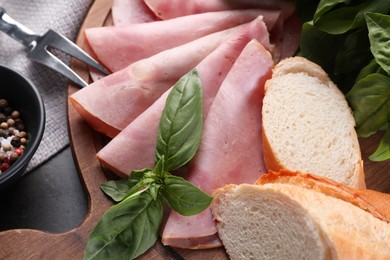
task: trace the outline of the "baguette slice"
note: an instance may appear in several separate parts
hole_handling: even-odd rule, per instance
[[[265,164],[268,170],[278,171],[282,169],[305,172],[314,172],[318,175],[323,176],[351,187],[363,189],[365,185],[363,166],[360,149],[356,132],[354,128],[355,122],[350,108],[343,94],[318,65],[300,57],[294,57],[283,60],[274,68],[272,78],[266,82],[262,114],[262,126],[263,152]]]
[[[267,183],[254,185],[249,184],[233,185],[228,185],[214,192],[215,197],[210,206],[217,225],[218,232],[227,252],[231,259],[386,259],[390,259],[390,224],[376,217],[357,206],[336,197],[330,196],[300,184],[288,183],[284,180],[280,182]]]

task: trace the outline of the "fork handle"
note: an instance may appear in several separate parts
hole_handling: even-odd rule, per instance
[[[6,33],[13,38],[20,42],[24,45],[29,48],[33,48],[32,43],[36,40],[38,36],[34,34],[35,33],[23,25],[13,19],[8,15],[7,16],[6,10],[2,7],[0,7],[0,30]]]

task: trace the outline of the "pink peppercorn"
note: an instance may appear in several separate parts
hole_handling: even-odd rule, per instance
[[[2,171],[2,172],[8,169],[9,168],[9,164],[5,163],[2,163],[0,167],[0,171]]]
[[[19,148],[17,148],[13,151],[19,155],[23,154],[23,149]]]

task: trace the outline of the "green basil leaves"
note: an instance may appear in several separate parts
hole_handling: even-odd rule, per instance
[[[311,16],[306,12],[312,12],[312,20],[305,23],[302,30],[300,55],[314,61],[322,67],[345,94],[354,114],[357,132],[360,137],[368,137],[377,132],[388,129],[390,118],[390,17],[390,0],[361,0],[357,1],[343,0],[320,0],[314,12],[304,7],[299,13],[305,12],[301,15],[305,17]],[[368,158],[376,161],[390,159],[390,134],[385,134],[376,152]],[[297,0],[297,7],[301,7],[306,0]]]
[[[177,169],[187,163],[193,157],[199,146],[202,130],[202,110],[201,83],[196,70],[192,70],[188,76],[181,78],[172,90],[168,98],[161,118],[156,151],[156,160],[159,160],[164,154],[165,158],[165,170],[169,171]]]
[[[85,252],[84,259],[134,259],[153,246],[158,237],[158,233],[163,217],[163,203],[164,199],[175,211],[187,216],[199,213],[208,207],[213,198],[182,178],[172,175],[168,172],[177,169],[191,160],[199,147],[202,130],[202,98],[201,83],[197,71],[194,69],[181,78],[172,89],[168,97],[160,122],[156,152],[155,168],[133,171],[127,180],[109,181],[101,186],[102,190],[115,201],[120,203],[111,207],[104,215],[91,234]]]

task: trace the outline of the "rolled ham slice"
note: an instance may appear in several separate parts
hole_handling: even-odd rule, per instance
[[[143,0],[114,0],[112,4],[112,14],[113,22],[115,26],[123,26],[131,24],[140,23],[150,22],[154,21],[158,19],[150,9],[146,5]]]
[[[210,194],[216,189],[230,183],[253,183],[258,179],[259,175],[265,172],[265,168],[262,157],[261,140],[261,117],[262,101],[264,94],[264,83],[270,77],[273,66],[273,61],[269,52],[254,39],[246,47],[235,63],[218,91],[204,124],[204,128],[200,147],[195,157],[190,163],[188,168],[187,179],[202,190]],[[221,242],[218,237],[217,230],[209,208],[199,214],[188,217],[182,216],[172,210],[165,226],[162,237],[162,243],[173,247],[199,249],[210,248],[221,246]]]
[[[282,12],[283,19],[285,19],[293,13],[295,9],[294,1],[286,0],[211,0],[193,0],[189,1],[177,0],[144,0],[145,3],[156,16],[164,20],[187,15],[199,13],[220,11],[225,10],[239,9],[254,8],[276,10],[281,10]]]
[[[69,100],[76,110],[81,116],[93,129],[110,137],[115,136],[153,103],[183,75],[198,64],[202,60],[222,43],[235,34],[245,26],[251,26],[251,22],[226,30],[208,35],[188,43],[159,53],[151,57],[134,63],[126,68],[101,79],[78,91],[71,96]],[[268,42],[268,48],[272,49]],[[253,23],[257,22],[258,17]]]
[[[97,157],[105,167],[123,177],[128,176],[132,170],[142,169],[146,167],[152,168],[154,164],[155,152],[157,140],[157,136],[160,119],[167,97],[170,91],[170,88],[151,106],[139,116],[97,153]],[[246,27],[236,35],[222,44],[203,60],[200,64],[196,66],[202,83],[203,109],[203,118],[206,118],[209,110],[216,94],[220,86],[234,62],[251,39],[256,39],[262,42],[268,41],[268,34],[264,23],[258,18],[255,23],[251,23],[251,27]]]
[[[242,10],[233,10],[231,11],[225,11],[196,14],[177,18],[165,21],[161,21],[146,23],[134,24],[122,27],[102,27],[86,29],[85,32],[86,40],[100,62],[106,66],[110,71],[115,72],[126,67],[130,64],[136,61],[153,55],[157,53],[183,44],[212,33],[230,28],[253,20],[260,15],[263,15],[264,20],[268,28],[272,28],[280,16],[280,11]]]

